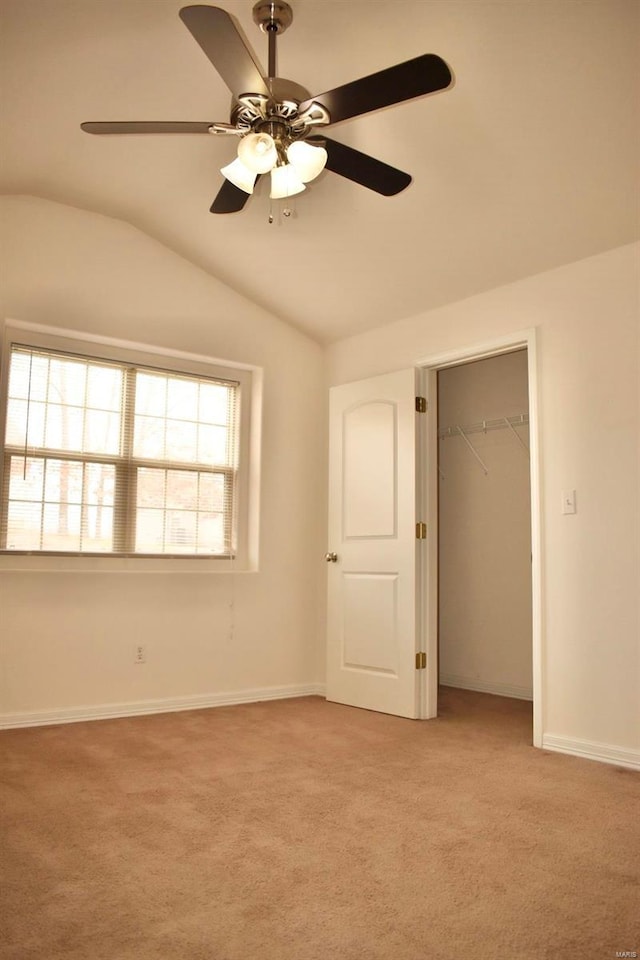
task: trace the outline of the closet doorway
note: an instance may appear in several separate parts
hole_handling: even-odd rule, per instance
[[[426,672],[423,717],[437,716],[439,690],[444,701],[452,687],[533,702],[533,746],[542,745],[542,606],[537,367],[536,330],[508,337],[421,361],[428,414],[423,466],[426,480],[423,495],[429,529],[425,559],[423,619],[428,662],[438,666]]]
[[[531,499],[529,445],[528,362],[526,349],[511,352],[438,370],[438,502],[439,556],[438,639],[439,685],[532,701]]]

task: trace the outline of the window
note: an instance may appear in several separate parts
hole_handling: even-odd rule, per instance
[[[247,448],[241,438],[243,390],[248,386],[248,371],[214,368],[202,373],[203,364],[188,363],[185,370],[165,368],[166,357],[148,356],[143,364],[128,357],[116,358],[96,344],[70,344],[73,350],[25,342],[10,342],[8,352],[0,526],[0,548],[4,552],[235,558],[241,537],[242,493],[239,470]]]

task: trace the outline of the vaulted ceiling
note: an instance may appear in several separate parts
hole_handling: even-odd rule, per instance
[[[179,17],[179,0],[1,0],[1,193],[39,196],[124,219],[319,341],[329,342],[632,241],[638,237],[639,3],[629,0],[292,0],[294,23],[278,42],[278,74],[318,93],[424,53],[438,53],[451,67],[455,82],[448,90],[331,126],[329,135],[411,174],[414,182],[401,194],[387,199],[327,170],[294,200],[292,217],[269,221],[268,178],[263,178],[242,212],[218,217],[208,211],[222,181],[219,169],[235,156],[235,139],[200,136],[95,137],[81,132],[79,123],[90,120],[229,120],[230,93]],[[265,68],[268,42],[252,21],[252,0],[218,0],[235,18]]]

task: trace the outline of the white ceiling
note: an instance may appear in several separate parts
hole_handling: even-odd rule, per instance
[[[0,192],[36,195],[124,219],[320,341],[329,342],[632,241],[638,237],[638,140],[640,4],[634,0],[291,0],[295,22],[278,43],[278,73],[318,93],[429,51],[444,57],[456,78],[449,90],[332,126],[327,134],[412,174],[414,183],[397,197],[384,198],[327,171],[296,199],[294,217],[269,224],[266,177],[241,213],[215,217],[208,210],[222,180],[217,169],[235,156],[235,139],[197,136],[97,137],[80,132],[84,120],[228,120],[230,96],[220,77],[178,17],[181,0],[1,0],[2,159]],[[263,65],[267,58],[266,38],[252,22],[252,0],[220,0],[219,4],[234,15]]]

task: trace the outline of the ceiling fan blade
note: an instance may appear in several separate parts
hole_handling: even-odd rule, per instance
[[[411,182],[411,176],[372,157],[342,143],[323,137],[318,143],[323,143],[328,155],[326,169],[336,173],[384,196],[393,196],[405,189]],[[314,143],[313,138],[307,142]]]
[[[253,93],[269,95],[260,67],[251,51],[246,44],[233,19],[227,11],[220,8],[203,5],[195,5],[182,8],[179,12],[179,16],[236,98],[246,93]]]
[[[83,122],[80,127],[87,133],[103,135],[128,134],[208,134],[213,122],[161,122],[151,121],[149,122]]]
[[[326,107],[334,123],[446,88],[452,82],[452,75],[446,63],[435,54],[426,54],[370,75],[314,97],[300,104],[299,113],[305,112],[314,102]]]
[[[250,195],[241,190],[228,180],[224,179],[223,183],[213,203],[210,208],[210,213],[221,214],[225,214],[237,212],[243,209]]]

